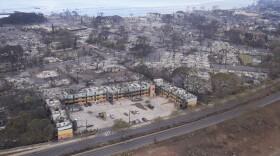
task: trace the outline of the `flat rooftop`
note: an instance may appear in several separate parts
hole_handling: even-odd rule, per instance
[[[155,79],[154,82],[156,85],[157,86],[166,91],[167,92],[171,93],[179,98],[184,100],[188,102],[190,101],[197,100],[197,97],[194,95],[181,88],[177,87],[176,86],[166,82],[162,79]]]
[[[55,124],[57,129],[59,130],[63,130],[72,128],[72,124],[67,115],[65,110],[62,107],[62,105],[58,99],[46,99],[46,104],[49,109],[50,109],[51,113],[52,120],[53,120]]]
[[[67,94],[62,95],[62,99],[69,99],[87,97],[87,96],[102,95],[107,93],[111,93],[113,94],[117,93],[136,92],[141,90],[145,90],[149,89],[151,84],[147,82],[130,82],[132,83],[127,83],[117,84],[114,86],[105,86],[93,87],[85,88],[79,91],[80,92],[76,94],[72,94],[66,95]]]

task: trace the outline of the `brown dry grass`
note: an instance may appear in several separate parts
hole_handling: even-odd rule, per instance
[[[231,155],[246,156],[250,155],[259,156],[268,156],[272,154],[276,151],[280,151],[280,101],[279,101],[265,108],[257,109],[239,117],[216,125],[178,137],[161,142],[155,145],[152,145],[145,149],[134,150],[129,152],[129,155],[140,156],[161,156],[165,155],[180,156],[224,156]],[[123,153],[118,155],[127,155]]]

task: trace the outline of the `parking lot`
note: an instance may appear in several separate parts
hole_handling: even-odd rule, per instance
[[[174,103],[170,102],[166,99],[161,97],[152,98],[146,97],[142,97],[142,101],[132,101],[128,99],[123,100],[115,101],[113,105],[108,102],[104,102],[95,104],[92,104],[92,106],[82,106],[83,111],[75,112],[70,112],[70,119],[77,121],[78,128],[78,132],[82,132],[86,129],[86,125],[90,125],[87,130],[96,128],[100,129],[113,126],[114,120],[117,119],[122,119],[125,121],[129,122],[129,115],[130,119],[134,126],[140,126],[145,123],[149,122],[158,116],[165,117],[170,115],[174,109]],[[98,114],[103,112],[107,113],[106,114],[106,119],[102,119]],[[148,102],[146,101],[151,101],[148,103],[155,107],[152,109],[147,106]],[[142,117],[148,120],[149,121],[143,121]],[[137,121],[138,118],[138,123]]]

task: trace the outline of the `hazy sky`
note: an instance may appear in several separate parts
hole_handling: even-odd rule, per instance
[[[218,5],[222,8],[230,8],[243,6],[247,6],[248,4],[252,4],[255,0],[0,0],[0,11],[10,12],[17,11],[21,11],[30,12],[34,11],[38,12],[42,12],[46,14],[50,14],[52,12],[60,12],[67,8],[71,10],[79,9],[83,14],[94,14],[97,12],[103,11],[106,14],[118,14],[122,15],[129,14],[128,12],[135,12],[135,14],[142,14],[146,12],[154,11],[161,12],[166,12],[180,10],[186,10],[186,6],[199,6],[203,5],[210,8],[214,5]],[[34,9],[39,8],[41,9]]]
[[[5,5],[6,6],[14,8],[26,6],[26,7],[35,6],[46,6],[55,8],[58,7],[68,6],[85,7],[151,7],[155,6],[156,7],[177,6],[184,5],[197,4],[216,1],[222,1],[220,0],[28,0],[30,1],[24,0],[1,0],[0,3],[2,9]]]

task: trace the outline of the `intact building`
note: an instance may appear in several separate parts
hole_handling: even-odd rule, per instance
[[[67,115],[65,110],[61,108],[63,107],[62,106],[59,100],[55,99],[46,99],[46,104],[47,108],[51,111],[51,115],[52,119],[55,124],[57,133],[57,139],[63,139],[72,138],[73,136],[73,128],[72,124]]]
[[[183,89],[177,87],[160,79],[155,79],[153,84],[146,82],[142,82],[140,83],[136,82],[123,84],[116,86],[112,87],[106,86],[97,87],[93,87],[82,89],[79,93],[75,94],[66,95],[65,93],[61,98],[65,105],[72,104],[84,104],[88,102],[98,102],[107,101],[111,103],[117,100],[142,96],[147,96],[151,97],[160,96],[167,98],[175,103],[180,104],[181,107],[196,106],[197,102],[197,97]]]
[[[117,100],[126,99],[131,99],[135,97],[147,96],[152,98],[157,96],[161,96],[166,98],[173,102],[178,104],[183,108],[196,106],[197,102],[197,97],[183,89],[177,87],[171,84],[166,82],[162,79],[155,79],[153,83],[143,82],[138,82],[126,83],[115,86],[109,86],[91,87],[82,89],[79,93],[75,94],[68,94],[64,92],[59,95],[59,99],[67,105],[78,104],[82,105],[89,102],[93,103],[98,102],[107,101],[111,103]],[[47,108],[51,111],[51,115],[52,119],[55,124],[57,132],[57,139],[65,139],[73,137],[73,126],[66,113],[62,106],[61,102],[57,99],[52,99],[46,98],[46,104]]]
[[[156,94],[163,97],[167,98],[175,103],[180,104],[181,107],[185,108],[190,106],[192,107],[196,106],[197,102],[197,97],[194,95],[181,88],[179,88],[169,83],[163,81],[165,80],[161,79],[155,79],[154,82],[156,86]]]
[[[137,83],[139,82],[136,82],[132,83],[128,83],[113,87],[106,86],[85,88],[78,93],[77,94],[65,95],[62,96],[62,100],[63,100],[65,104],[84,104],[88,102],[98,102],[107,101],[111,103],[112,103],[116,100],[124,99],[127,98],[131,98],[141,96],[146,96],[155,97],[155,85],[145,82]]]

